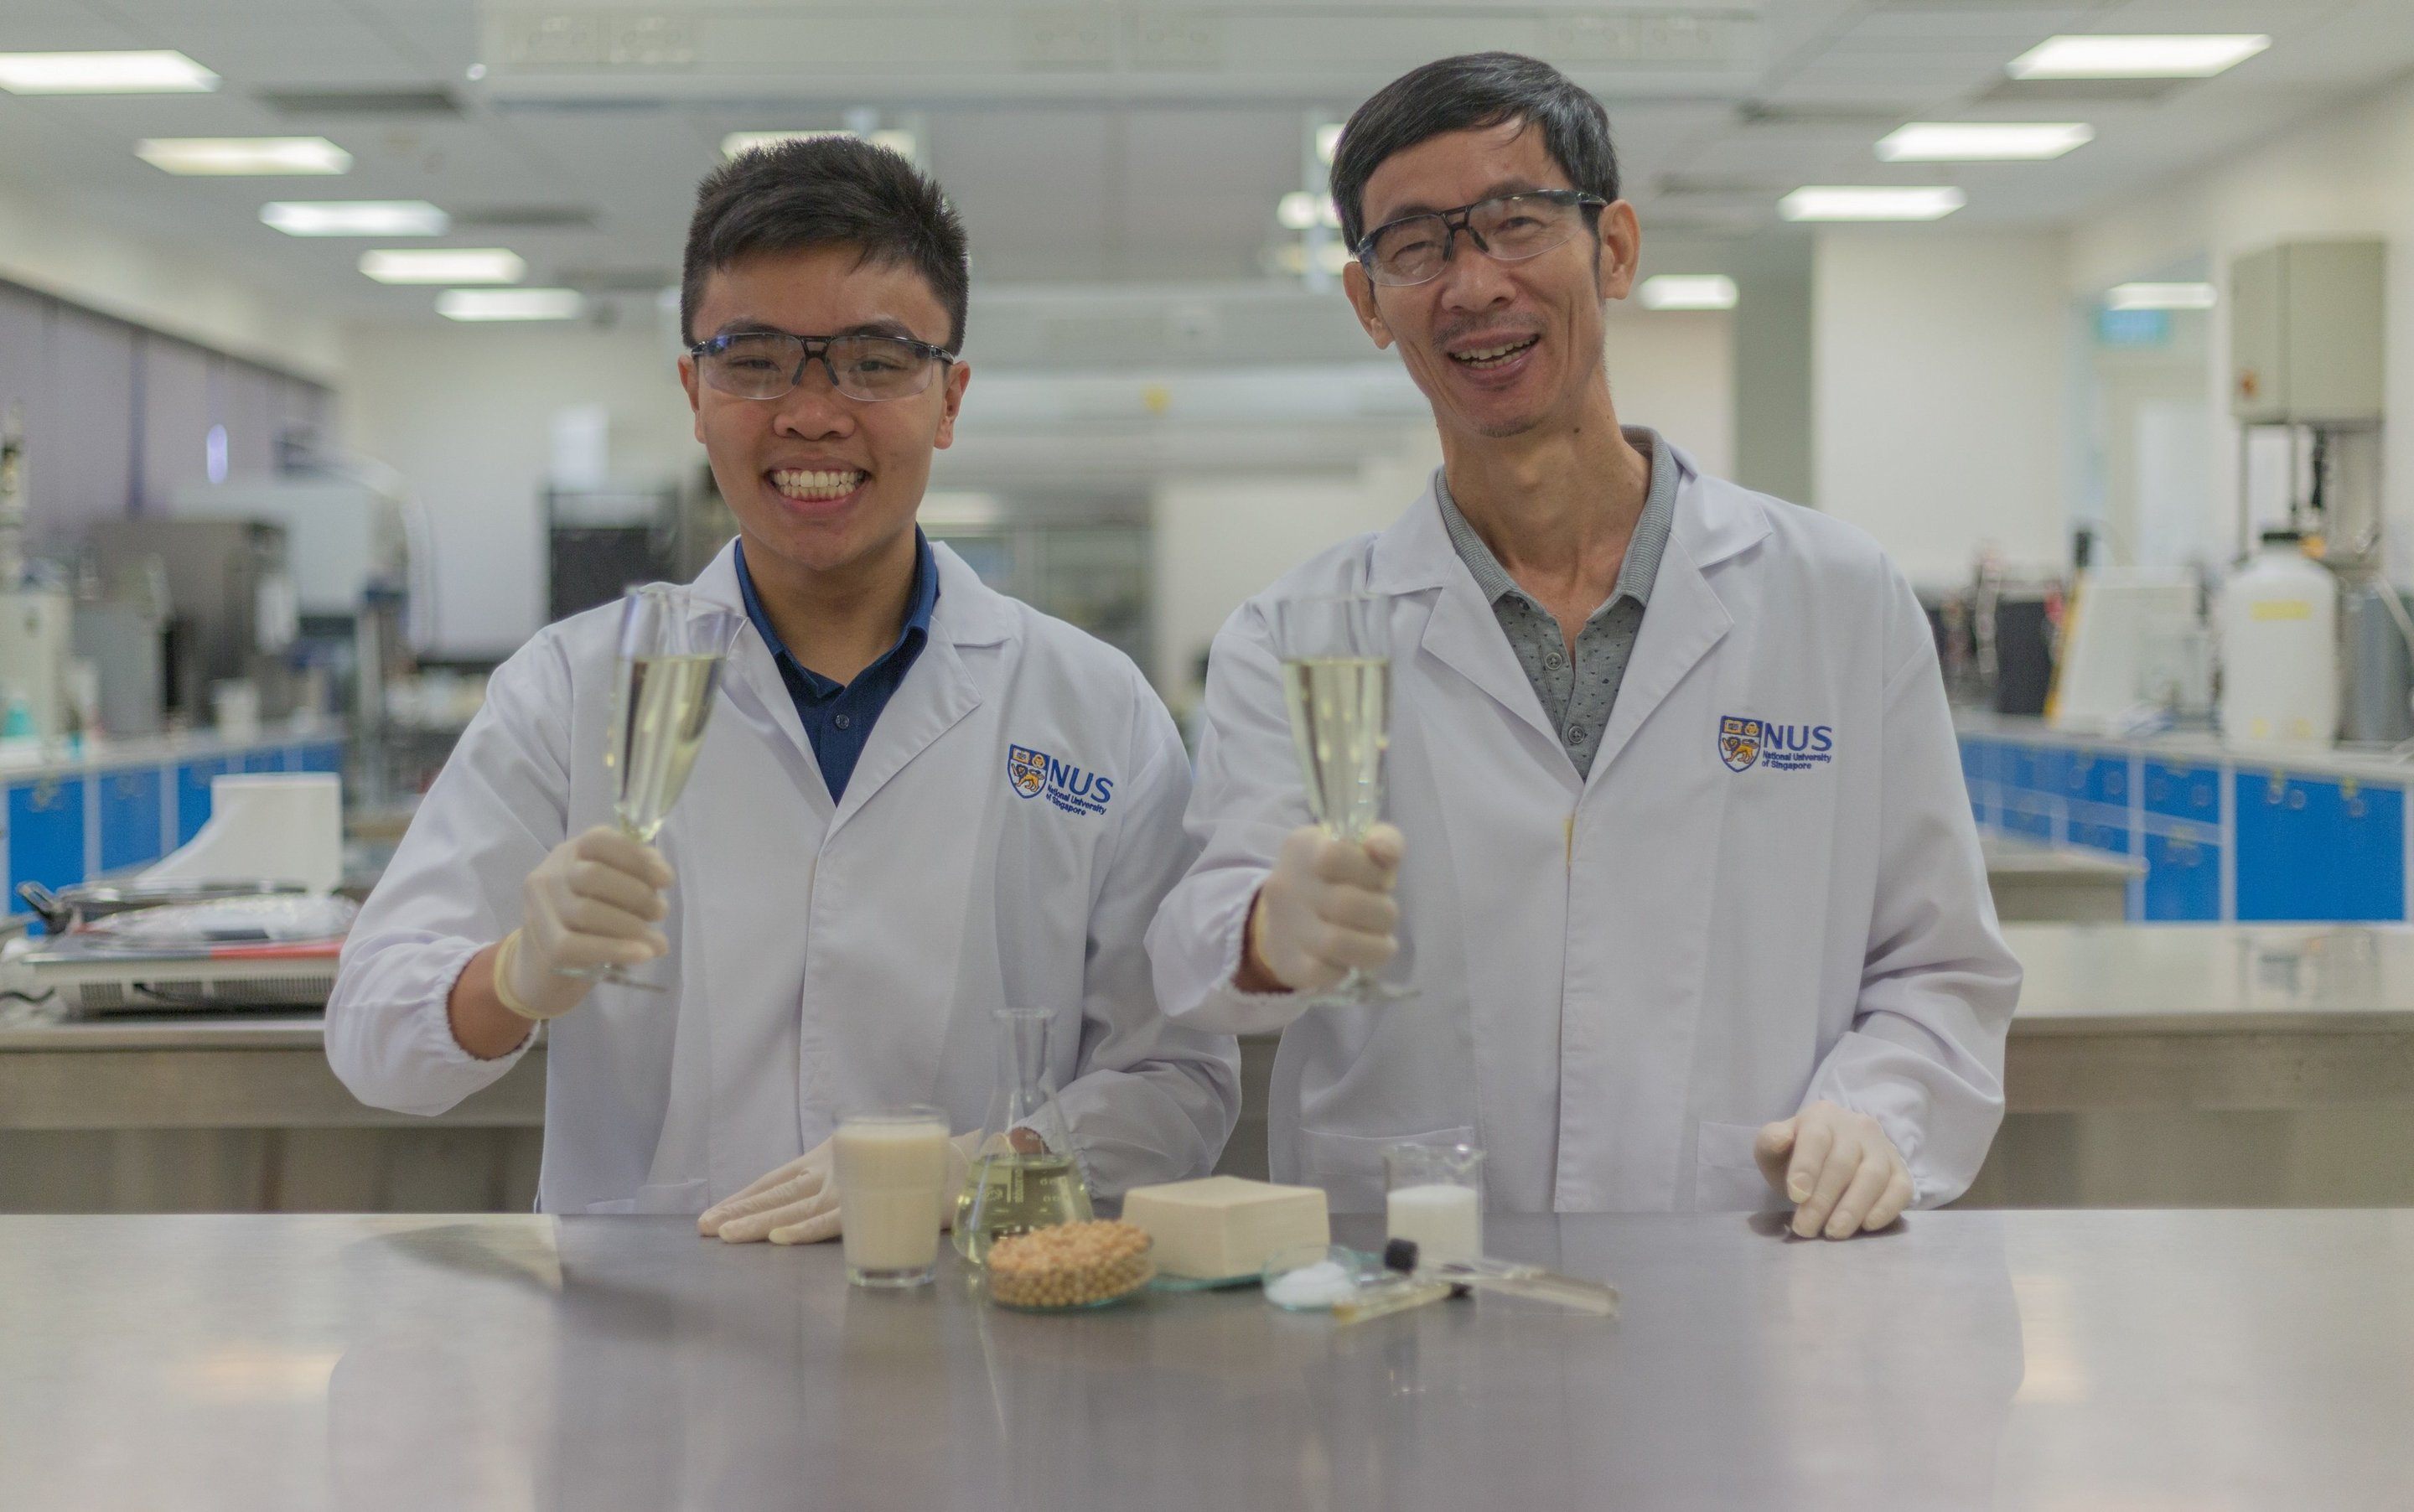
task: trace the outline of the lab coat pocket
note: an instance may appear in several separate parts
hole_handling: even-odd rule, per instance
[[[1321,1187],[1326,1193],[1330,1212],[1380,1212],[1384,1207],[1383,1149],[1395,1143],[1441,1144],[1474,1143],[1474,1130],[1468,1125],[1438,1130],[1374,1136],[1302,1128],[1298,1134],[1301,1175],[1305,1183]]]
[[[580,1211],[591,1215],[693,1215],[701,1213],[709,1204],[707,1180],[699,1179],[641,1186],[633,1197],[610,1200],[588,1205]]]
[[[1785,1206],[1762,1175],[1752,1153],[1760,1125],[1704,1121],[1699,1124],[1693,1209],[1698,1211],[1768,1210]]]

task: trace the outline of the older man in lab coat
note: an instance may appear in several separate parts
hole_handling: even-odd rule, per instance
[[[1997,932],[1927,622],[1906,582],[1872,541],[1848,526],[1718,480],[1649,429],[1620,427],[1604,371],[1604,304],[1628,293],[1641,251],[1600,104],[1542,62],[1488,53],[1430,64],[1386,86],[1347,123],[1333,169],[1352,307],[1377,346],[1395,348],[1432,405],[1445,463],[1396,525],[1314,558],[1235,613],[1214,644],[1191,827],[1205,852],[1161,909],[1149,937],[1160,1000],[1178,1021],[1215,1030],[1283,1030],[1268,1121],[1274,1177],[1322,1183],[1340,1207],[1378,1205],[1381,1149],[1392,1140],[1470,1140],[1484,1148],[1491,1205],[1516,1210],[1791,1207],[1795,1233],[1842,1238],[1965,1190],[2000,1121],[2002,1049],[2020,975]],[[1328,595],[1373,595],[1392,642],[1391,825],[1352,845],[1309,826],[1272,634],[1279,605]],[[1408,981],[1407,1001],[1308,1006],[1353,967]]]
[[[959,359],[968,287],[964,233],[937,188],[892,152],[827,138],[746,154],[705,181],[690,234],[681,309],[691,348],[678,366],[714,475],[742,531],[693,586],[695,600],[741,616],[702,750],[656,850],[616,834],[604,755],[614,694],[616,608],[600,609],[545,630],[505,664],[354,928],[327,1015],[330,1061],[365,1102],[437,1114],[503,1075],[550,1019],[541,1207],[553,1212],[685,1212],[723,1239],[820,1240],[840,1231],[828,1138],[844,1112],[884,1104],[937,1104],[960,1132],[979,1128],[997,1060],[991,1013],[1007,1005],[1057,1011],[1051,1055],[1073,1142],[1093,1184],[1106,1192],[1208,1172],[1237,1112],[1237,1051],[1224,1034],[1172,1026],[1155,1009],[1140,938],[1156,904],[1195,853],[1181,832],[1188,768],[1170,717],[1127,658],[992,590],[915,524],[935,449],[947,446],[970,372]],[[571,973],[639,967],[663,991],[600,986]]]

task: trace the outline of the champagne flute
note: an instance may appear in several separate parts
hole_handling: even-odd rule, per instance
[[[1276,604],[1274,630],[1292,736],[1312,817],[1337,839],[1361,843],[1381,816],[1389,733],[1390,656],[1388,599],[1367,595],[1287,600]],[[1369,1004],[1401,1000],[1413,995],[1353,968],[1337,985],[1307,1001],[1317,1005]]]
[[[616,694],[604,762],[616,782],[615,822],[623,835],[650,845],[680,793],[702,746],[723,660],[740,624],[738,613],[671,585],[652,584],[629,590],[621,601]],[[562,975],[655,991],[665,990],[616,966],[559,970]]]

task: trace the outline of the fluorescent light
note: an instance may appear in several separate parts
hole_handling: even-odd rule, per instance
[[[2045,160],[2059,157],[2094,139],[2094,127],[2080,123],[1914,123],[1903,126],[1876,143],[1876,156],[1885,161],[1982,161]]]
[[[1329,196],[1304,190],[1297,190],[1285,194],[1278,202],[1277,216],[1281,225],[1289,230],[1304,230],[1319,223],[1336,228],[1339,224],[1338,211]]]
[[[723,158],[733,158],[748,151],[789,141],[858,136],[857,132],[842,129],[745,131],[728,133],[722,141],[721,149]],[[918,143],[915,132],[900,129],[879,129],[860,138],[872,144],[895,153],[910,161],[915,159]]]
[[[1785,196],[1779,205],[1781,216],[1790,221],[1929,221],[1950,215],[1967,203],[1962,190],[1950,186],[1874,186],[1805,185]]]
[[[262,222],[291,236],[402,236],[443,234],[449,229],[449,217],[431,202],[415,201],[283,201],[265,204],[260,213]]]
[[[526,264],[519,256],[504,248],[412,248],[365,251],[359,261],[359,270],[371,279],[389,284],[514,284],[525,276]]]
[[[1334,162],[1343,129],[1343,123],[1328,123],[1318,127],[1315,138],[1316,149],[1319,160],[1329,166]]]
[[[2217,291],[2213,284],[2201,282],[2134,282],[2114,286],[2107,294],[2106,308],[2112,310],[2161,310],[2177,309],[2198,310],[2213,308],[2217,302]]]
[[[1653,275],[1643,280],[1639,289],[1640,303],[1648,310],[1729,310],[1737,304],[1736,285],[1730,276],[1720,274],[1669,274]]]
[[[583,311],[585,302],[578,290],[566,289],[481,289],[457,288],[439,295],[437,312],[451,319],[465,321],[536,320],[574,319]]]
[[[167,172],[182,175],[260,176],[278,175],[343,174],[352,166],[351,156],[323,137],[192,138],[145,139],[136,143],[137,156]]]
[[[2187,35],[2056,35],[2006,66],[2008,74],[2019,79],[2200,78],[2218,74],[2270,47],[2271,37],[2258,34],[2195,34]]]
[[[217,89],[220,78],[181,52],[167,51],[87,52],[0,52],[0,88],[17,94],[119,94],[166,92],[205,92]]]

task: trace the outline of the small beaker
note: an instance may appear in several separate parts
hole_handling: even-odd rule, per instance
[[[1483,1256],[1483,1150],[1471,1145],[1399,1142],[1384,1147],[1387,1238],[1415,1240],[1422,1263],[1468,1262]]]
[[[966,1261],[981,1265],[991,1241],[999,1236],[1092,1219],[1092,1202],[1050,1073],[1050,1041],[1055,1015],[1048,1009],[1006,1008],[992,1014],[999,1045],[997,1081],[954,1223],[954,1245]]]

